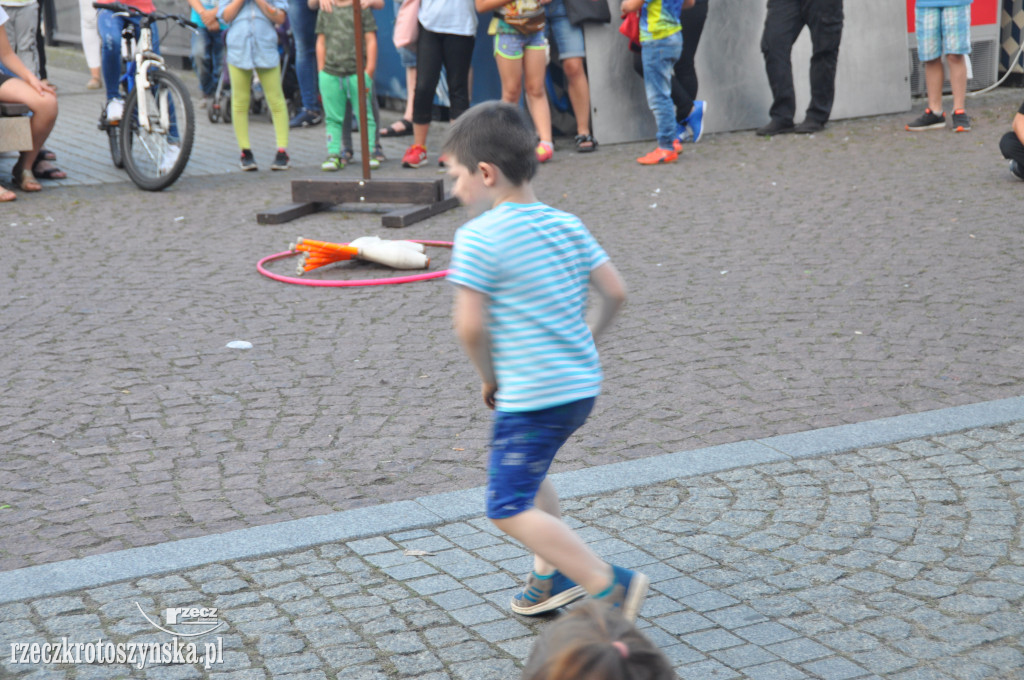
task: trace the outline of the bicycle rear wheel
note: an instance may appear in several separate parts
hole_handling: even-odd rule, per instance
[[[194,140],[195,120],[191,99],[185,86],[178,77],[167,71],[153,69],[149,72],[150,88],[143,91],[136,87],[128,96],[121,124],[120,140],[125,169],[135,184],[143,190],[158,191],[171,185],[181,174],[187,164]],[[146,120],[140,119],[140,97],[146,97]]]

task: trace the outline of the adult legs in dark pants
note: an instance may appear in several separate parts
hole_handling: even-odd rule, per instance
[[[403,158],[403,166],[418,167],[426,162],[426,142],[431,120],[434,95],[440,76],[442,65],[446,71],[450,108],[450,119],[454,120],[469,108],[469,74],[475,38],[472,34],[468,36],[433,32],[420,25],[417,46],[417,77],[414,95],[413,116],[413,126],[414,142]]]
[[[306,0],[289,0],[287,14],[295,45],[295,67],[302,103],[302,108],[289,123],[290,128],[305,127],[319,124],[323,118],[319,95],[317,67],[315,50],[316,46],[316,37],[315,30],[317,11],[309,8]]]
[[[769,113],[772,120],[756,132],[761,135],[778,134],[791,131],[814,132],[822,129],[829,119],[833,102],[836,70],[843,23],[842,0],[768,0],[766,17],[761,46],[773,99]],[[796,130],[793,125],[796,104],[791,61],[792,47],[804,26],[809,27],[812,44],[812,55],[810,63],[810,83],[811,99],[804,122]]]

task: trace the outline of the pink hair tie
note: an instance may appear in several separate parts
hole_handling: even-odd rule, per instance
[[[620,641],[613,641],[611,644],[618,650],[623,659],[628,658],[629,654],[629,650],[627,646],[624,642]]]

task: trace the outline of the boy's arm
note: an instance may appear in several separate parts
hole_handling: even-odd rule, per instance
[[[462,346],[482,379],[482,395],[487,408],[495,409],[495,396],[497,389],[491,354],[490,339],[486,328],[488,312],[488,295],[460,285],[456,289],[453,316],[455,330]]]
[[[1012,129],[1021,143],[1024,144],[1024,114],[1018,112],[1015,115],[1012,125]]]
[[[372,79],[374,76],[377,62],[378,50],[378,46],[376,32],[369,32],[364,34],[364,49],[365,47],[364,60],[365,72]]]
[[[591,272],[591,283],[597,291],[600,299],[598,308],[594,311],[588,324],[595,341],[611,323],[626,299],[626,291],[624,281],[610,261],[607,261]]]
[[[315,50],[317,70],[319,72],[324,70],[326,56],[325,37],[324,33],[319,33],[316,37]]]
[[[643,7],[644,0],[622,0],[620,7],[620,11],[622,15],[639,10]]]

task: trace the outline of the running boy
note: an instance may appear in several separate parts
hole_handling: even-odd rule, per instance
[[[916,0],[915,13],[915,27],[919,59],[924,65],[928,106],[922,114],[904,127],[909,131],[921,131],[946,127],[946,119],[942,104],[944,73],[941,55],[946,54],[953,100],[952,125],[953,132],[965,132],[971,129],[970,119],[965,111],[965,103],[967,84],[967,69],[966,56],[971,53],[970,30],[970,6],[973,0]]]
[[[671,97],[671,84],[674,66],[681,56],[683,41],[679,16],[683,5],[683,0],[622,0],[620,10],[623,15],[640,10],[640,41],[646,97],[657,124],[657,148],[636,160],[639,164],[650,165],[674,162],[678,157],[674,142],[677,136],[677,126],[674,104]]]
[[[349,106],[358,107],[358,82],[356,66],[354,13],[351,0],[334,0],[332,11],[319,11],[316,23],[316,54],[319,90],[323,102],[328,156],[320,168],[325,171],[335,171],[346,167],[341,151],[343,122]],[[364,39],[364,75],[366,97],[366,125],[369,144],[375,143],[376,126],[371,97],[377,57],[376,22],[368,6],[381,4],[363,2],[361,16]],[[381,162],[372,156],[369,162],[371,168],[378,168]],[[319,0],[310,0],[310,6],[319,5]]]
[[[650,583],[645,575],[604,563],[560,517],[558,497],[546,474],[557,450],[587,419],[603,379],[594,339],[609,325],[625,298],[624,284],[608,257],[578,218],[538,202],[529,183],[538,168],[533,133],[517,107],[503,102],[488,102],[470,109],[452,125],[444,150],[455,194],[474,217],[457,231],[448,280],[455,284],[454,330],[482,379],[483,403],[496,411],[488,474],[487,515],[499,528],[534,552],[534,569],[524,590],[513,598],[511,606],[516,613],[535,616],[583,597],[587,593],[616,607],[630,620],[636,619]],[[589,284],[598,291],[600,305],[589,327],[584,318]]]

